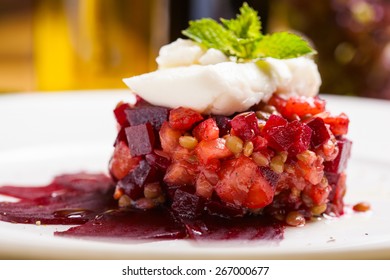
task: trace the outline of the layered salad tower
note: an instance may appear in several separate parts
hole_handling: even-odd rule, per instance
[[[334,115],[326,110],[326,102],[318,96],[321,79],[313,57],[315,52],[307,41],[294,34],[283,32],[266,35],[261,32],[261,23],[256,12],[244,3],[237,18],[229,20],[222,19],[220,23],[210,19],[194,20],[183,33],[188,39],[181,39],[162,47],[157,58],[158,70],[123,80],[136,96],[136,103],[119,103],[114,111],[118,125],[118,134],[109,167],[110,173],[116,184],[114,196],[121,208],[151,209],[168,208],[182,218],[193,219],[203,215],[234,217],[255,216],[259,218],[276,219],[292,226],[302,226],[307,221],[325,214],[338,216],[343,213],[343,199],[346,189],[345,169],[350,153],[351,143],[345,136],[348,130],[349,118],[344,114]]]

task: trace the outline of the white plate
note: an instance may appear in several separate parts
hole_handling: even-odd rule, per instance
[[[367,259],[390,258],[390,174],[390,150],[388,146],[390,138],[387,122],[390,118],[390,102],[344,97],[324,96],[328,101],[328,107],[334,112],[347,112],[351,120],[350,137],[354,142],[352,157],[348,169],[348,190],[346,201],[350,205],[362,201],[369,201],[373,210],[366,213],[350,213],[338,219],[318,221],[301,228],[288,228],[285,233],[285,239],[278,244],[273,243],[253,242],[242,244],[227,241],[203,245],[181,240],[123,244],[62,238],[53,236],[53,230],[68,228],[64,226],[44,226],[13,224],[0,222],[0,258],[31,258],[46,259],[50,258],[91,259],[128,259],[163,258],[174,259],[201,258],[238,259],[246,258],[267,259],[322,259],[360,258]],[[15,185],[47,184],[54,175],[66,172],[89,171],[105,171],[115,136],[115,123],[112,111],[118,101],[132,98],[127,90],[101,91],[64,92],[55,94],[42,94],[4,95],[0,96],[0,185],[10,184]]]

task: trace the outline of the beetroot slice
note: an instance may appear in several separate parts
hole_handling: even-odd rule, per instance
[[[0,202],[0,220],[10,222],[33,224],[39,222],[43,224],[82,224],[94,217],[95,215],[112,207],[115,203],[112,197],[114,187],[110,178],[102,174],[93,174],[79,173],[81,174],[65,175],[56,177],[50,185],[36,188],[30,187],[25,188],[8,186],[0,188],[0,194],[13,196],[21,200],[15,203],[9,202]]]
[[[160,208],[147,211],[142,211],[132,210],[122,211],[118,210],[105,213],[101,215],[81,226],[73,227],[63,232],[54,232],[58,236],[81,237],[117,238],[138,240],[143,239],[181,239],[186,237],[185,227],[179,222],[178,222],[172,214],[164,208]]]
[[[197,240],[276,240],[274,241],[282,240],[284,235],[284,226],[280,223],[275,223],[264,219],[264,217],[247,217],[231,218],[227,219],[215,216],[203,216],[202,219],[184,221],[190,238]]]

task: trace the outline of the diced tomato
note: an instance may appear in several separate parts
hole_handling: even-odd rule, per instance
[[[197,178],[196,183],[196,194],[200,196],[208,199],[211,198],[214,188],[213,184],[208,180],[204,174],[205,173],[200,173]]]
[[[204,164],[208,164],[211,160],[216,159],[220,159],[229,157],[233,155],[233,154],[225,145],[225,139],[221,138],[219,138],[212,140],[208,141],[204,140],[199,143],[195,148],[195,152],[200,161]]]
[[[293,96],[287,99],[287,100],[277,95],[273,95],[270,100],[268,104],[275,106],[280,113],[286,118],[291,120],[295,115],[301,117],[308,115],[315,115],[324,111],[325,111],[326,102],[318,97]]]
[[[115,179],[119,180],[123,178],[133,169],[138,165],[141,159],[141,157],[131,157],[130,150],[126,144],[127,143],[120,141],[122,142],[118,142],[115,148],[113,156],[110,162],[109,167],[110,172]]]
[[[325,101],[317,97],[311,98],[313,97],[295,96],[291,96],[287,101],[286,105],[284,109],[284,113],[286,117],[291,117],[295,114],[299,116],[300,117],[302,117],[309,114],[311,115],[315,115],[324,111],[325,109],[325,105],[326,105]]]
[[[178,186],[193,185],[195,184],[196,176],[196,167],[183,160],[179,161],[176,161],[169,166],[163,179],[166,184],[170,186]]]
[[[330,192],[331,188],[328,186],[324,188],[321,188],[317,185],[313,185],[309,184],[311,185],[307,185],[303,192],[308,198],[310,198],[313,204],[314,205],[306,205],[309,206],[321,205],[327,202],[328,196]]]
[[[268,182],[262,175],[257,165],[250,159],[244,156],[238,158],[226,161],[222,165],[219,173],[220,175],[220,179],[215,188],[217,195],[225,202],[254,209],[264,207],[272,202],[274,191],[270,184]]]
[[[347,134],[348,130],[349,123],[349,119],[347,115],[343,113],[339,114],[341,115],[335,116],[329,116],[324,118],[324,121],[325,123],[330,125],[330,129],[335,136],[338,136]]]
[[[176,149],[179,145],[179,139],[182,135],[182,133],[178,130],[173,129],[169,124],[168,122],[164,122],[159,132],[160,140],[163,151],[169,154],[170,154],[176,150]]]
[[[189,130],[197,123],[204,119],[203,118],[201,114],[189,108],[180,107],[170,111],[169,118],[169,122],[170,126],[174,129],[181,130]]]
[[[219,136],[219,129],[216,122],[213,118],[210,118],[206,120],[197,125],[193,130],[192,134],[199,140],[197,141],[208,140],[213,140],[218,138]]]

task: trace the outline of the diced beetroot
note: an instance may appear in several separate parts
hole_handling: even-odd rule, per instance
[[[270,129],[276,127],[283,127],[287,125],[288,123],[288,121],[282,117],[277,115],[271,115],[267,121],[265,125],[262,130],[263,135],[267,135]]]
[[[196,137],[198,141],[207,140],[213,140],[218,138],[219,136],[219,129],[217,125],[215,120],[213,118],[209,118],[199,124],[193,129],[192,134]]]
[[[349,123],[349,119],[347,115],[343,113],[339,114],[341,115],[335,116],[329,116],[324,118],[324,121],[325,123],[330,125],[330,129],[335,136],[339,136],[347,134],[348,130]]]
[[[143,186],[147,183],[156,181],[156,169],[150,166],[146,160],[141,160],[139,164],[134,169],[130,171],[130,173],[118,182],[116,188],[122,190],[123,193],[127,195],[132,199],[137,199],[141,197],[143,193]]]
[[[288,152],[289,154],[294,155],[298,154],[308,149],[310,145],[311,138],[312,132],[311,128],[305,124],[298,121],[293,121],[287,125],[287,130],[289,130],[293,137],[293,141],[291,146],[289,147]]]
[[[110,161],[109,167],[110,173],[115,179],[119,180],[123,178],[134,168],[138,165],[141,159],[141,157],[132,157],[130,153],[130,150],[124,142],[119,142],[116,146],[114,152],[114,153]]]
[[[315,118],[310,120],[307,124],[312,130],[311,144],[313,148],[317,148],[326,142],[330,139],[330,134],[327,128],[323,119],[321,118],[317,117]]]
[[[203,120],[203,119],[202,115],[194,110],[188,108],[180,107],[170,111],[169,118],[169,122],[170,126],[174,129],[181,130],[189,130],[197,123]]]
[[[288,151],[288,154],[295,155],[304,151],[307,150],[310,144],[312,130],[305,124],[298,121],[294,121],[284,126],[267,126],[268,122],[267,123],[263,130],[264,135],[268,142],[268,145],[278,151]],[[279,119],[274,119],[281,124],[282,122],[279,116]]]
[[[330,161],[324,162],[324,171],[328,173],[338,174],[342,172],[346,169],[348,160],[350,156],[351,151],[352,143],[351,141],[345,138],[338,139],[337,144],[337,145],[339,149],[339,152],[336,158],[332,161]]]
[[[251,141],[252,141],[254,147],[253,151],[258,152],[256,151],[260,151],[266,148],[268,143],[266,139],[264,137],[260,136],[257,136],[253,137]]]
[[[132,126],[125,129],[126,134],[129,145],[131,155],[134,156],[146,155],[152,152],[154,147],[155,139],[153,128],[149,122],[145,124],[138,125],[136,126]]]
[[[260,133],[258,125],[258,121],[255,113],[253,112],[246,112],[237,115],[232,119],[231,124],[232,130],[234,130],[235,131],[231,133],[235,135],[236,135],[244,140],[251,140],[252,138]]]
[[[229,157],[233,155],[233,154],[225,145],[225,139],[221,138],[220,138],[208,141],[202,141],[196,146],[195,151],[196,154],[199,159],[203,164],[207,164],[209,162],[214,159],[220,159]]]
[[[238,158],[226,161],[222,164],[220,172],[220,179],[215,188],[217,195],[225,202],[234,204],[238,206],[242,206],[255,209],[264,207],[272,202],[274,191],[273,187],[269,183],[263,176],[255,163],[250,158],[243,156]]]
[[[118,124],[121,126],[129,125],[128,124],[128,120],[127,120],[125,111],[128,109],[130,109],[130,105],[127,103],[119,102],[114,110],[114,114]]]
[[[169,166],[171,162],[170,158],[162,152],[155,150],[154,152],[145,156],[146,161],[152,166],[160,170],[165,171]]]
[[[194,194],[189,193],[180,189],[177,189],[174,195],[173,201],[171,207],[174,212],[182,218],[187,219],[193,219],[201,215],[202,212],[204,207],[204,202],[201,197],[198,196]]]
[[[278,151],[286,151],[289,149],[293,142],[293,137],[291,131],[287,130],[285,126],[277,126],[269,129],[268,129],[266,134],[264,135],[270,147]]]
[[[168,120],[168,116],[169,112],[168,108],[156,106],[145,106],[141,107],[138,107],[126,110],[125,112],[129,123],[131,126],[135,126],[143,124],[150,123],[156,131],[160,130],[161,126],[164,122]]]
[[[217,116],[213,116],[213,117],[215,120],[219,129],[219,137],[223,137],[224,135],[228,134],[231,128],[231,121],[228,117],[219,115],[215,115]]]
[[[182,133],[178,130],[173,129],[169,124],[168,122],[164,122],[159,133],[161,145],[163,151],[169,154],[175,151],[175,150],[179,145],[179,139],[182,135]]]

